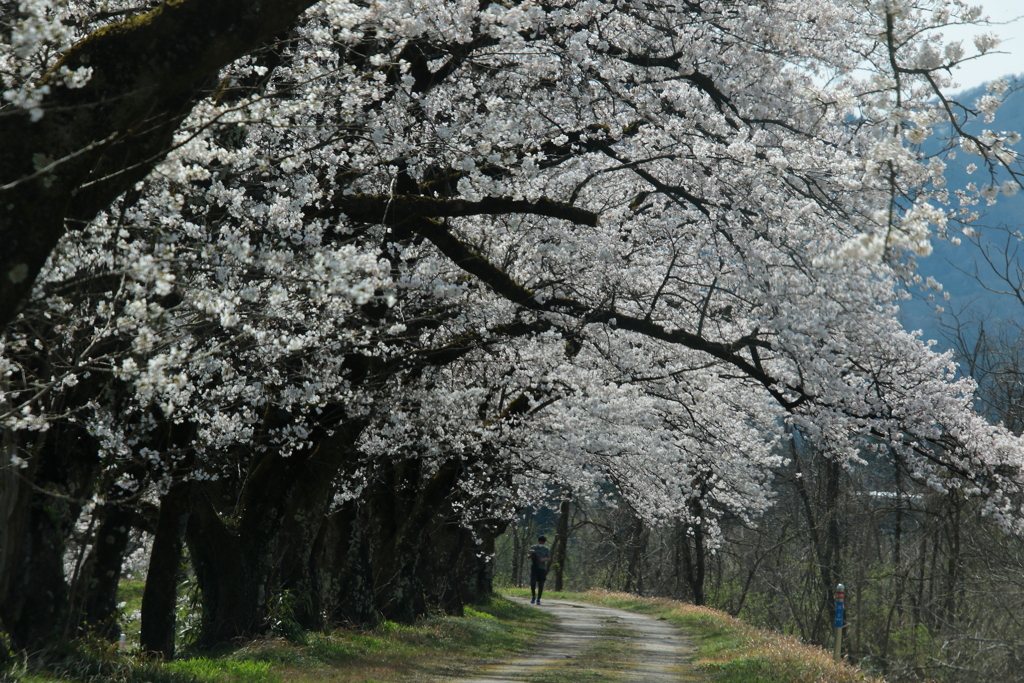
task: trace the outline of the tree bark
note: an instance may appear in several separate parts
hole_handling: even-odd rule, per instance
[[[158,653],[167,661],[173,660],[175,652],[177,586],[182,563],[184,536],[189,514],[191,483],[181,482],[173,484],[166,494],[162,497],[142,601],[140,643],[142,651]]]
[[[678,535],[678,542],[680,546],[685,579],[694,604],[698,606],[704,605],[706,601],[705,596],[706,551],[704,539],[703,528],[701,524],[687,524],[680,527]],[[691,537],[693,542],[693,548],[692,553],[690,547]]]
[[[112,504],[107,506],[97,530],[92,551],[87,565],[89,570],[85,590],[85,596],[83,620],[85,628],[111,641],[116,640],[120,634],[120,625],[118,621],[117,594],[124,556],[136,515],[135,509],[122,504]]]
[[[245,481],[234,516],[221,514],[212,501],[223,497],[216,495],[212,485],[194,486],[191,511],[186,530],[186,539],[202,595],[203,611],[200,645],[209,647],[266,632],[270,600],[290,577],[301,576],[312,557],[334,489],[333,482],[345,460],[351,456],[353,445],[367,422],[354,419],[336,426],[331,435],[322,437],[308,454],[284,456],[275,451],[267,453],[254,465]],[[294,596],[301,601],[308,597]]]
[[[330,516],[327,523],[323,554],[318,566],[319,584],[325,611],[333,623],[344,625],[371,625],[377,622],[378,616],[374,600],[373,574],[370,557],[370,538],[372,531],[363,522],[361,506],[356,501],[351,501]]]
[[[511,561],[511,574],[515,587],[522,587],[522,574],[523,558],[525,555],[526,546],[523,542],[520,528],[517,523],[513,528],[513,555]]]
[[[385,618],[403,623],[410,623],[426,612],[427,605],[422,580],[422,570],[420,564],[423,560],[422,545],[426,531],[440,508],[445,509],[462,469],[462,463],[455,459],[444,463],[432,474],[425,474],[422,469],[423,462],[417,458],[410,458],[396,464],[389,485],[377,490],[377,496],[371,500],[375,523],[374,532],[384,542],[370,546],[375,550],[373,558],[375,601],[379,610]]]
[[[818,473],[819,481],[818,510],[812,501],[803,476],[803,467],[794,441],[791,449],[798,476],[794,480],[806,519],[814,553],[814,563],[820,579],[818,617],[813,622],[813,629],[808,637],[815,643],[824,642],[830,633],[831,615],[834,598],[834,590],[841,580],[842,540],[839,519],[839,502],[842,468],[837,462],[823,459],[821,467],[823,471]]]
[[[193,491],[191,509],[186,528],[186,539],[202,598],[202,617],[199,647],[210,648],[238,639],[252,637],[265,633],[268,601],[272,578],[272,564],[267,544],[274,540],[275,530],[268,527],[265,541],[231,527],[220,517],[208,498],[208,491],[197,485]]]
[[[0,466],[0,631],[7,632],[10,628],[5,624],[9,616],[5,607],[11,583],[15,578],[15,570],[24,557],[22,545],[25,535],[29,506],[29,488],[26,484],[25,472],[15,470],[12,464],[12,459],[17,453],[17,441],[13,432],[5,429],[0,434],[0,462],[8,466]],[[10,650],[10,644],[5,636],[0,636],[0,667],[9,662],[13,654]],[[4,404],[0,404],[0,411],[8,407]]]
[[[642,519],[635,517],[628,541],[628,561],[623,591],[642,595],[644,586],[643,567],[643,557],[646,550],[647,532]]]
[[[466,604],[487,600],[492,592],[492,569],[489,561],[497,537],[506,525],[496,520],[480,520],[468,529],[455,505],[464,462],[454,458],[431,470],[419,458],[407,458],[401,461],[378,464],[374,477],[359,498],[331,515],[320,572],[320,585],[325,587],[324,601],[334,623],[371,624],[382,618],[408,624],[435,607],[451,614],[461,614]]]
[[[23,486],[21,501],[25,506],[12,512],[12,516],[22,519],[12,530],[11,546],[19,550],[9,565],[10,574],[3,579],[7,589],[0,599],[0,619],[17,649],[37,650],[66,635],[66,631],[79,620],[70,612],[69,588],[64,571],[64,557],[67,539],[82,507],[81,502],[91,496],[98,464],[93,440],[76,424],[58,423],[45,433],[36,435],[36,444],[31,447],[32,474],[31,487]]]
[[[947,631],[952,630],[958,620],[958,603],[957,596],[959,591],[961,556],[961,522],[962,502],[957,492],[953,491],[946,496],[950,503],[946,525],[946,533],[949,551],[946,560],[946,573],[944,583],[944,596],[942,608],[944,627]]]
[[[553,546],[553,563],[555,572],[554,591],[562,591],[564,583],[564,573],[567,555],[567,542],[569,531],[571,500],[568,495],[561,501],[555,539]]]

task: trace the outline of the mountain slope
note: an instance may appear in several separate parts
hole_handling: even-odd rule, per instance
[[[940,318],[935,311],[936,303],[948,312],[966,313],[968,317],[983,318],[993,321],[1000,319],[1024,319],[1024,307],[1009,297],[991,292],[1002,288],[985,263],[981,249],[966,238],[958,247],[946,240],[933,240],[934,250],[933,255],[919,260],[919,271],[923,278],[931,277],[940,282],[949,296],[947,303],[940,294],[931,303],[920,290],[913,291],[915,298],[902,306],[904,324],[909,329],[922,329],[924,338],[938,340],[941,348],[949,347],[942,334]],[[981,234],[980,243],[983,248],[1005,247],[1008,234],[1004,229],[1024,229],[1024,191],[1011,197],[999,195],[996,205],[976,207],[983,215],[971,226]],[[997,111],[995,121],[988,125],[976,120],[966,126],[969,133],[980,134],[983,129],[1024,132],[1024,89],[1008,91],[1003,106]],[[963,188],[969,183],[992,184],[993,178],[981,170],[968,174],[967,166],[980,160],[961,151],[954,159],[944,158],[947,168],[947,186],[951,189]],[[959,93],[958,99],[970,105],[987,92],[983,86]],[[941,148],[936,138],[922,146],[925,154],[934,154]],[[996,183],[1008,179],[1010,175],[1004,171],[995,177]],[[941,130],[936,132],[937,139],[949,134]],[[1014,237],[1010,243],[1011,248],[1018,245]],[[972,273],[978,273],[981,280],[971,277]],[[951,229],[951,236],[957,233],[957,229]],[[1014,77],[1005,77],[1013,83]]]

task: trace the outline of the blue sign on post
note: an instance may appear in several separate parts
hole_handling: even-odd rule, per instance
[[[841,661],[842,643],[842,633],[844,625],[844,617],[845,587],[843,584],[839,584],[836,589],[835,594],[835,638],[834,661],[838,663]]]

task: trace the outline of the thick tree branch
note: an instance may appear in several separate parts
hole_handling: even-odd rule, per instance
[[[154,10],[101,29],[69,50],[60,66],[92,68],[92,77],[84,87],[73,90],[51,82],[52,91],[42,102],[43,117],[33,122],[29,111],[18,110],[0,115],[0,244],[0,326],[10,322],[29,293],[40,270],[66,228],[84,224],[145,175],[165,155],[176,127],[202,97],[203,88],[223,66],[257,48],[272,36],[291,26],[317,0],[170,0]]]
[[[715,104],[716,108],[723,113],[726,106],[735,113],[739,112],[731,101],[718,87],[712,78],[702,73],[696,67],[691,67],[688,74],[685,67],[682,63],[683,53],[678,53],[663,57],[633,54],[622,48],[613,45],[608,48],[606,53],[627,63],[643,68],[663,67],[679,73],[681,77],[709,96]]]
[[[439,222],[424,218],[410,223],[410,228],[431,242],[446,256],[465,271],[477,277],[496,293],[510,301],[530,310],[563,314],[589,322],[602,323],[663,341],[706,353],[734,367],[763,386],[785,409],[793,409],[807,399],[799,389],[795,391],[800,395],[794,400],[790,399],[779,389],[778,382],[763,370],[739,354],[740,349],[748,348],[755,341],[745,337],[730,344],[710,341],[700,336],[681,330],[668,330],[658,324],[642,318],[626,315],[611,308],[590,306],[572,299],[561,297],[543,298],[518,283],[506,273],[489,262],[485,257],[457,238]]]
[[[528,214],[560,219],[587,226],[596,226],[598,222],[597,214],[566,203],[543,198],[534,201],[520,200],[502,197],[490,197],[477,201],[428,197],[417,195],[377,195],[354,194],[337,196],[332,207],[354,220],[370,223],[384,223],[392,225],[411,219],[472,216],[496,214]]]

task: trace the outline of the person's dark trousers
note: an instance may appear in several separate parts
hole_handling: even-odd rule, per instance
[[[531,603],[535,603],[539,604],[542,595],[547,573],[546,569],[536,567],[532,567],[530,579],[531,599]]]

